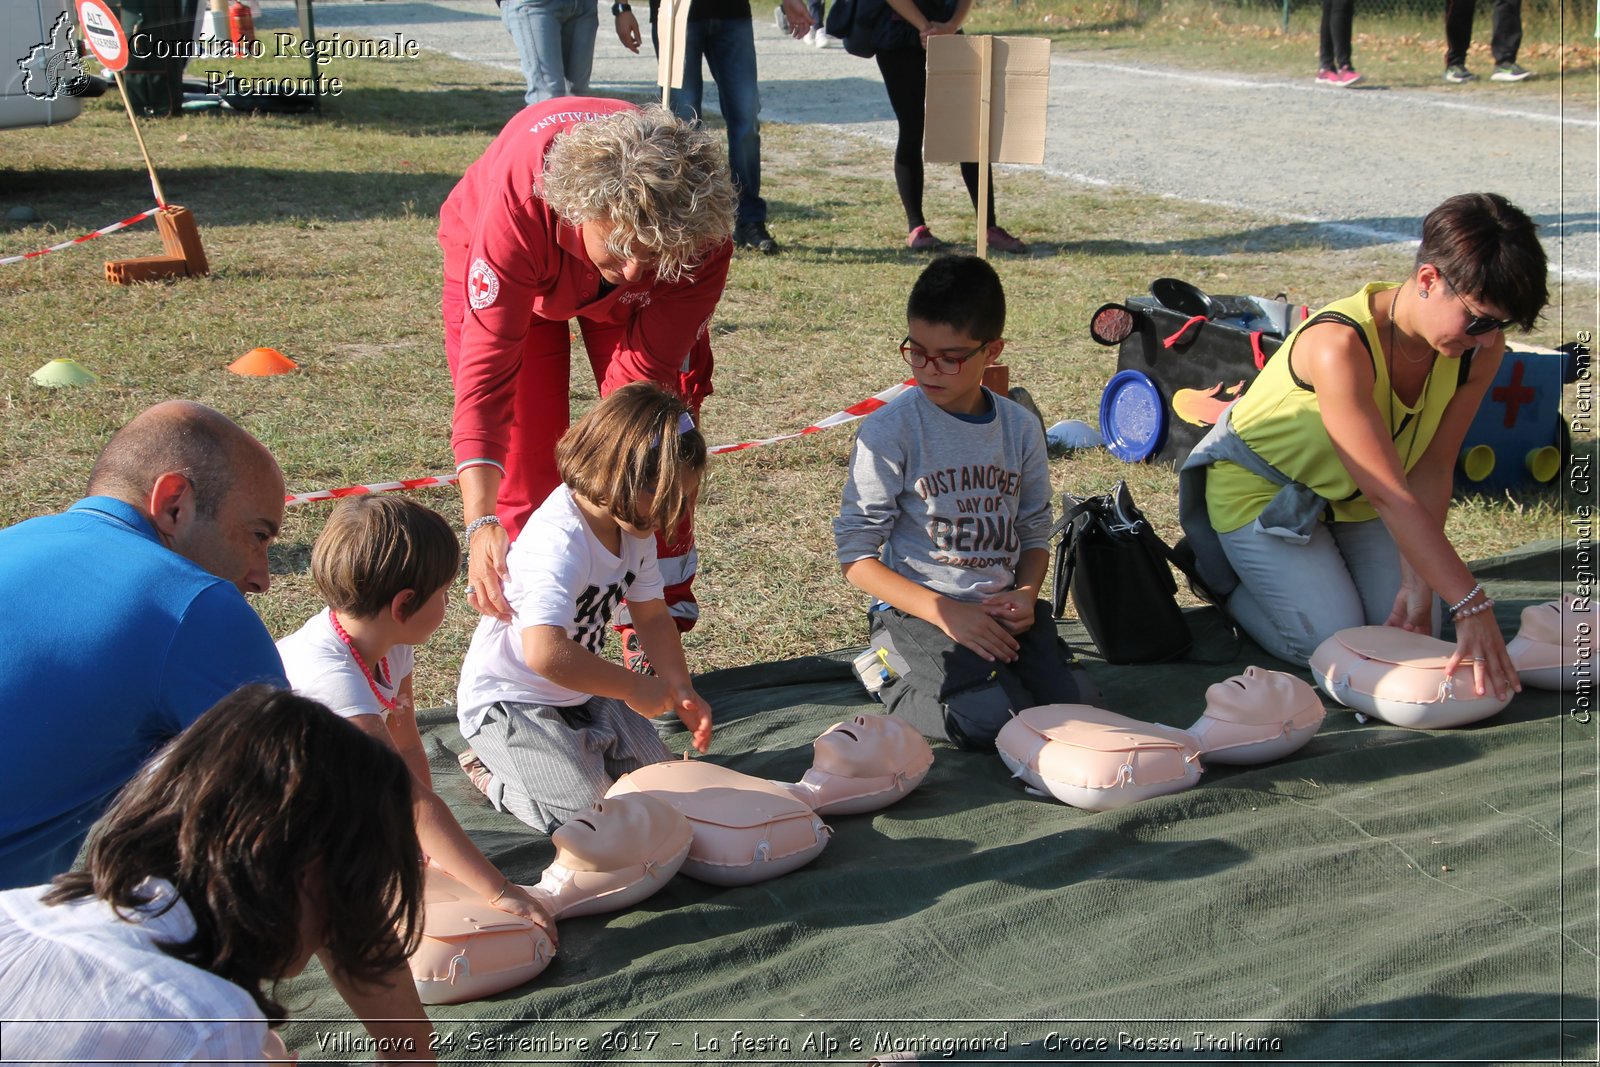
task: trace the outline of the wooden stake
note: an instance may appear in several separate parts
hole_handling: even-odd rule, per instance
[[[678,44],[675,29],[675,0],[663,0],[658,9],[657,31],[660,38],[661,58],[659,69],[661,76],[661,107],[670,110],[670,91],[675,65],[679,60],[676,50]]]
[[[976,252],[979,258],[986,259],[988,250],[987,223],[990,188],[990,141],[992,58],[993,37],[988,34],[976,37],[980,60],[979,83],[978,191]]]
[[[121,71],[115,71],[114,76],[118,87],[150,177],[152,188],[158,207],[165,208],[167,203],[157,175],[150,158],[127,93]]]

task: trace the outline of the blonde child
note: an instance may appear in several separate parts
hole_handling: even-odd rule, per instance
[[[619,775],[672,757],[648,720],[672,710],[690,730],[696,749],[706,752],[712,733],[711,709],[692,686],[678,633],[665,604],[653,533],[678,528],[697,491],[708,451],[684,400],[653,382],[637,382],[614,391],[564,434],[555,454],[563,483],[537,508],[509,551],[504,579],[512,620],[481,619],[464,660],[457,704],[460,729],[477,754],[462,761],[496,807],[547,833],[599,799]],[[640,643],[657,674],[636,673],[600,657],[611,615],[625,596]]]
[[[498,870],[476,847],[432,787],[430,771],[417,726],[412,694],[414,648],[432,635],[444,618],[449,588],[459,570],[460,552],[456,535],[442,516],[415,501],[394,497],[358,497],[339,502],[312,549],[311,576],[329,607],[277,644],[290,685],[302,695],[315,699],[400,754],[412,774],[414,815],[419,839],[430,862],[483,896],[496,908],[538,922],[555,942],[555,924],[543,906]]]

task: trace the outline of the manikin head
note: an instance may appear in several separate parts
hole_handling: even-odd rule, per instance
[[[887,715],[862,715],[830,727],[814,741],[814,763],[799,782],[782,786],[819,815],[855,814],[878,810],[898,801],[921,783],[933,764],[933,753],[926,740],[903,720]]]
[[[814,768],[833,775],[854,778],[871,778],[902,773],[914,773],[926,768],[931,756],[928,744],[916,730],[901,720],[887,715],[861,715],[831,727],[815,740]]]
[[[1590,603],[1568,593],[1561,601],[1550,601],[1528,606],[1521,611],[1518,636],[1532,642],[1577,648],[1586,632],[1593,624],[1589,617]]]
[[[1301,747],[1314,735],[1324,719],[1325,710],[1315,690],[1303,680],[1287,673],[1250,666],[1242,673],[1212,685],[1207,689],[1205,710],[1188,732],[1197,743],[1207,761],[1230,764],[1253,764],[1279,758]]]
[[[1286,673],[1250,666],[1244,672],[1212,685],[1206,691],[1206,716],[1233,723],[1281,723],[1292,717],[1297,710],[1310,704],[1321,706],[1314,690],[1302,680]]]
[[[551,838],[557,849],[555,863],[574,871],[611,872],[638,867],[647,862],[660,863],[679,852],[687,841],[688,827],[682,815],[666,802],[644,793],[631,793],[602,799],[555,831]]]

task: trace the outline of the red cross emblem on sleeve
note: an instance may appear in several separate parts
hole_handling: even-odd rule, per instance
[[[481,310],[492,305],[498,296],[499,281],[492,268],[481,257],[472,261],[467,280],[469,306],[475,310]]]

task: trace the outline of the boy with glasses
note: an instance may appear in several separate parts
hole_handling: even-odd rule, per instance
[[[996,733],[1015,712],[1040,704],[1092,702],[1094,689],[1057,636],[1049,606],[1038,598],[1047,567],[1052,495],[1044,435],[1039,420],[1011,401],[984,388],[983,375],[1004,349],[1005,298],[999,278],[988,262],[973,256],[946,256],[931,262],[914,285],[907,307],[908,333],[899,348],[918,385],[862,421],[834,529],[837,556],[847,580],[875,598],[870,624],[872,645],[898,672],[879,692],[886,706],[929,737],[976,749],[992,749]]]

